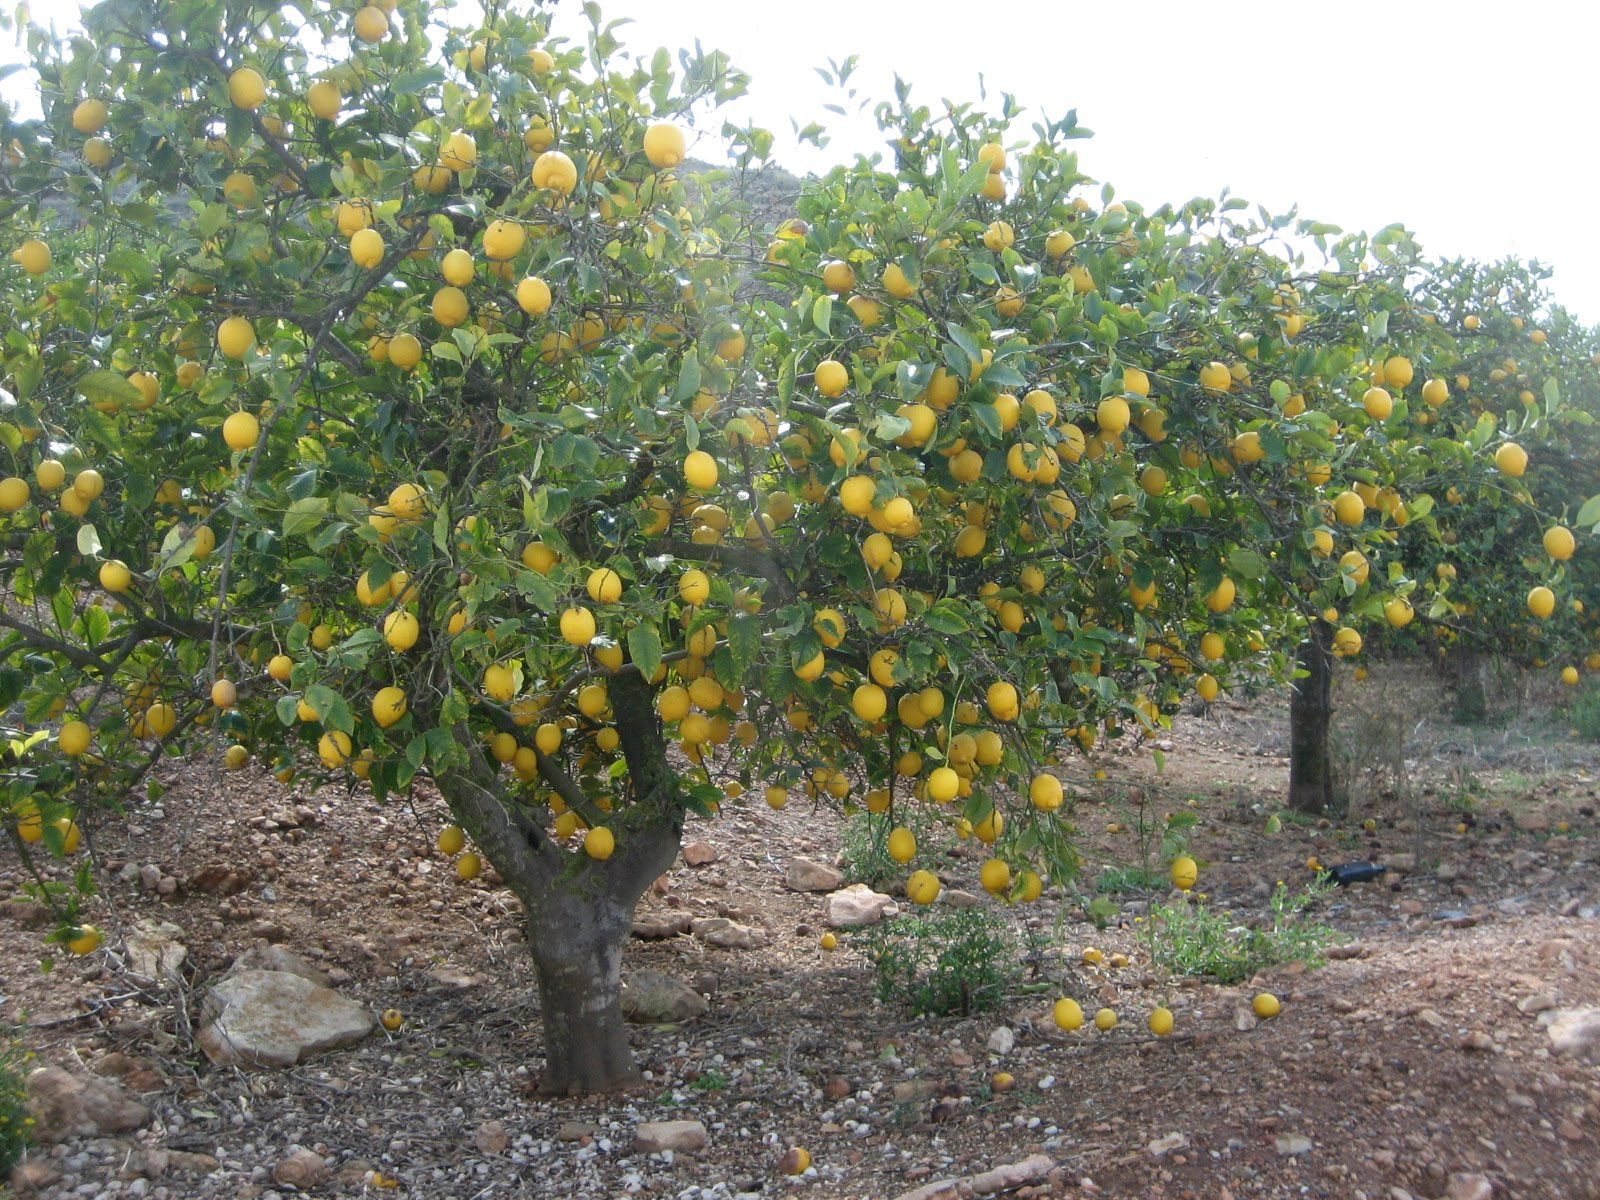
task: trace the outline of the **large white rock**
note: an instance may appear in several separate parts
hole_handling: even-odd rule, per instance
[[[844,881],[844,874],[835,867],[802,857],[792,858],[785,873],[785,884],[789,889],[800,892],[831,892],[839,888]]]
[[[827,895],[825,902],[825,921],[832,928],[856,928],[875,924],[885,918],[898,915],[898,906],[892,897],[874,891],[866,885],[857,883]]]
[[[1554,1052],[1600,1063],[1600,1006],[1550,1011],[1541,1015],[1540,1020],[1547,1022],[1547,1032]]]
[[[636,1128],[635,1150],[648,1153],[670,1150],[676,1152],[693,1152],[707,1147],[709,1136],[706,1128],[699,1120],[678,1120],[640,1123]]]
[[[656,971],[641,970],[633,972],[623,981],[620,1002],[624,1018],[631,1022],[652,1024],[685,1022],[704,1014],[708,1008],[707,1000],[691,987],[672,977]]]
[[[187,956],[187,950],[180,940],[185,932],[174,923],[158,920],[136,922],[125,939],[128,967],[132,975],[159,984],[177,982],[181,977],[180,973]]]
[[[199,1045],[213,1062],[223,1065],[290,1067],[312,1055],[351,1044],[369,1033],[375,1020],[364,1007],[301,976],[282,971],[244,969],[233,972],[211,988],[203,1011],[208,1019],[199,1034]]]

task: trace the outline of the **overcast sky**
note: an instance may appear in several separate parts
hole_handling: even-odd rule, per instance
[[[779,158],[802,171],[874,146],[877,133],[868,115],[849,120],[822,110],[833,96],[811,68],[858,54],[857,88],[872,99],[889,96],[894,72],[910,80],[923,103],[976,97],[980,76],[994,97],[1009,90],[1027,107],[1021,129],[1041,111],[1057,117],[1071,107],[1097,136],[1078,145],[1083,169],[1130,198],[1153,204],[1231,190],[1276,210],[1298,203],[1303,214],[1352,229],[1404,222],[1431,254],[1536,258],[1553,267],[1556,298],[1589,321],[1600,321],[1600,241],[1587,207],[1600,178],[1596,140],[1600,122],[1600,7],[1583,0],[1524,0],[1511,6],[1470,0],[1302,0],[1292,3],[1203,0],[1141,0],[1135,4],[1016,0],[994,5],[891,0],[602,0],[607,17],[634,19],[624,34],[630,49],[693,43],[723,49],[754,79],[745,114],[779,134]],[[822,155],[787,138],[791,118],[829,123],[836,137]],[[557,27],[578,33],[582,21],[575,0],[557,6]],[[35,13],[75,9],[72,0],[35,0]],[[13,98],[24,82],[13,76],[0,89]]]

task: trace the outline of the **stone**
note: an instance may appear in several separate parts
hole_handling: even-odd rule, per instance
[[[479,1126],[474,1135],[474,1144],[479,1153],[486,1155],[498,1155],[504,1153],[510,1144],[510,1137],[502,1122],[490,1119]]]
[[[1015,1047],[1015,1032],[1010,1028],[1003,1025],[994,1029],[990,1034],[986,1043],[989,1052],[998,1055],[1009,1055]]]
[[[830,894],[825,899],[825,923],[832,928],[855,928],[873,925],[885,918],[898,915],[899,909],[892,897],[875,891],[866,885],[857,883]]]
[[[785,875],[785,885],[791,890],[799,892],[831,892],[837,890],[844,882],[843,872],[832,866],[801,857],[790,859]]]
[[[923,1078],[900,1081],[894,1084],[891,1093],[893,1101],[898,1104],[914,1103],[933,1098],[939,1093],[940,1085],[936,1080]]]
[[[252,947],[239,956],[231,970],[250,969],[285,972],[292,974],[322,987],[329,987],[331,982],[328,975],[297,954],[278,944],[268,944]]]
[[[719,860],[720,854],[716,848],[704,841],[696,841],[683,846],[681,853],[684,863],[690,867],[700,867],[709,865]]]
[[[44,1067],[31,1072],[27,1080],[28,1109],[35,1122],[33,1136],[41,1143],[59,1142],[69,1138],[105,1136],[128,1133],[143,1127],[150,1119],[150,1111],[145,1105],[134,1099],[115,1081],[95,1076],[74,1074],[58,1067]]]
[[[1234,1028],[1240,1032],[1247,1032],[1255,1029],[1259,1022],[1250,1006],[1240,1006],[1234,1010]]]
[[[1535,1015],[1556,1008],[1557,1003],[1554,997],[1546,993],[1538,993],[1521,998],[1515,1003],[1519,1012],[1530,1015]]]
[[[1430,1008],[1425,1008],[1416,1013],[1416,1019],[1421,1023],[1436,1028],[1443,1027],[1446,1023],[1445,1018],[1435,1010]]]
[[[1514,819],[1515,827],[1522,832],[1539,833],[1549,832],[1551,828],[1551,821],[1547,814],[1540,812],[1524,812],[1516,815]]]
[[[1189,1145],[1189,1139],[1182,1132],[1173,1132],[1148,1142],[1146,1149],[1151,1156],[1158,1159],[1163,1158],[1172,1153],[1186,1149]]]
[[[354,1043],[371,1031],[375,1019],[364,1007],[301,976],[284,971],[246,969],[234,971],[214,986],[206,998],[203,1010],[205,1021],[198,1038],[202,1050],[216,1064],[273,1067],[291,1067],[309,1056]]]
[[[708,1010],[709,1004],[702,995],[674,977],[656,971],[642,970],[631,973],[623,982],[620,997],[621,1010],[627,1021],[645,1024],[680,1023],[695,1019]]]
[[[1274,1141],[1274,1147],[1277,1154],[1281,1157],[1296,1157],[1310,1154],[1314,1145],[1312,1139],[1303,1135],[1293,1134],[1279,1134]]]
[[[558,1127],[555,1136],[557,1140],[563,1141],[580,1142],[586,1139],[595,1137],[598,1132],[597,1126],[586,1122],[572,1120],[568,1120]]]
[[[1539,1018],[1547,1022],[1546,1031],[1550,1039],[1552,1051],[1559,1055],[1567,1055],[1591,1062],[1600,1062],[1600,1007],[1586,1007],[1552,1011]]]
[[[301,1190],[311,1190],[330,1178],[331,1172],[322,1156],[311,1150],[297,1147],[274,1166],[272,1175],[274,1182],[284,1186],[292,1186]]]
[[[726,917],[697,918],[691,925],[691,932],[709,945],[722,948],[741,949],[754,949],[766,944],[765,931],[757,927],[737,923]]]
[[[1491,1200],[1494,1190],[1492,1183],[1486,1176],[1474,1173],[1455,1173],[1448,1178],[1445,1196],[1447,1200]]]
[[[949,889],[942,892],[940,898],[943,903],[952,908],[959,909],[968,909],[976,907],[982,902],[982,898],[973,893],[957,889]]]
[[[114,1050],[107,1053],[93,1064],[92,1069],[97,1075],[117,1079],[129,1090],[142,1093],[162,1090],[168,1084],[165,1076],[155,1063]]]
[[[642,1153],[652,1153],[664,1151],[693,1152],[705,1148],[709,1143],[709,1134],[704,1124],[697,1120],[673,1120],[638,1124],[635,1131],[635,1149]]]
[[[187,949],[180,940],[185,932],[174,923],[158,920],[136,921],[125,939],[128,969],[133,976],[158,984],[174,983],[181,979],[181,968],[187,957]]]
[[[189,877],[188,887],[204,893],[220,897],[232,896],[244,890],[251,881],[251,873],[246,869],[229,866],[225,864],[214,863],[202,867]]]
[[[965,1200],[965,1198],[1012,1192],[1047,1179],[1056,1166],[1051,1158],[1043,1154],[1034,1154],[1021,1161],[1004,1165],[966,1177],[937,1180],[901,1194],[896,1200]]]
[[[693,919],[689,912],[674,912],[672,913],[637,914],[632,923],[632,936],[648,940],[659,940],[689,933]]]
[[[14,1167],[10,1173],[9,1180],[11,1191],[18,1196],[41,1195],[60,1178],[60,1173],[45,1159],[31,1159]]]
[[[825,1082],[822,1090],[825,1099],[832,1101],[839,1101],[852,1093],[853,1089],[848,1079],[840,1075],[829,1076]]]

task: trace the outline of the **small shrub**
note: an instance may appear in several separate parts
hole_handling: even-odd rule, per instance
[[[1585,740],[1600,741],[1600,686],[1590,685],[1578,694],[1571,707],[1571,724]]]
[[[936,870],[939,859],[951,840],[950,831],[917,806],[903,804],[892,814],[875,815],[861,810],[848,818],[842,828],[840,866],[849,882],[864,883],[880,890],[889,883],[903,880],[910,871],[924,867]],[[889,856],[887,850],[888,835],[897,824],[906,826],[916,838],[918,851],[910,863],[902,865]]]
[[[1163,889],[1169,885],[1169,872],[1153,867],[1145,866],[1106,867],[1096,879],[1096,891],[1103,894],[1115,894]]]
[[[917,1015],[967,1015],[999,1006],[1019,975],[1020,956],[1014,937],[1005,921],[977,907],[916,913],[871,928],[854,939],[876,971],[876,994],[882,1002],[906,1005]]]
[[[32,1056],[18,1043],[8,1038],[0,1038],[0,1177],[7,1175],[20,1158],[27,1143],[33,1121],[26,1111],[26,1076]]]
[[[1152,907],[1148,925],[1151,959],[1157,966],[1179,976],[1208,976],[1224,984],[1238,983],[1267,968],[1298,961],[1310,967],[1322,966],[1326,947],[1342,938],[1332,927],[1305,919],[1305,909],[1332,890],[1332,883],[1317,882],[1293,894],[1280,882],[1269,903],[1272,920],[1269,928],[1251,928],[1238,923],[1234,917],[1213,911],[1198,899]]]

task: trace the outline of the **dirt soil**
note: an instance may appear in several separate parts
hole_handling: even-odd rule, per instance
[[[795,804],[780,813],[748,800],[688,833],[717,854],[709,865],[675,867],[642,910],[727,916],[766,933],[758,949],[717,949],[688,934],[631,944],[625,968],[666,971],[711,997],[710,1013],[684,1025],[633,1028],[648,1084],[630,1096],[559,1102],[536,1095],[541,1042],[535,990],[514,899],[489,875],[464,884],[431,845],[446,816],[435,799],[379,805],[363,792],[285,788],[266,775],[175,771],[161,808],[95,832],[106,884],[92,916],[111,932],[107,950],[39,972],[41,925],[17,896],[25,874],[8,847],[0,853],[0,1017],[15,1024],[41,1063],[118,1072],[155,1114],[143,1131],[33,1150],[44,1196],[267,1197],[291,1194],[272,1172],[298,1146],[324,1155],[333,1173],[313,1194],[430,1197],[895,1197],[919,1185],[1045,1154],[1057,1169],[1013,1195],[1132,1197],[1600,1197],[1600,1067],[1554,1054],[1539,1010],[1600,1004],[1600,747],[1576,738],[1546,697],[1522,698],[1499,725],[1464,730],[1449,723],[1449,694],[1426,667],[1380,664],[1366,682],[1341,681],[1341,747],[1356,780],[1347,821],[1269,823],[1286,780],[1284,697],[1271,694],[1181,718],[1166,740],[1164,773],[1143,757],[1113,753],[1069,769],[1086,864],[1078,880],[1007,916],[1048,943],[1001,1009],[967,1018],[918,1018],[874,999],[871,967],[849,943],[822,951],[822,897],[785,890],[783,873],[793,855],[832,861],[842,819]],[[1086,910],[1106,869],[1141,865],[1141,825],[1190,804],[1201,819],[1191,835],[1207,904],[1259,921],[1275,882],[1307,883],[1309,862],[1377,861],[1397,870],[1331,894],[1314,911],[1347,939],[1321,969],[1277,969],[1236,986],[1162,977],[1151,965],[1142,915],[1167,889],[1105,891],[1099,929]],[[192,1038],[205,986],[249,946],[276,942],[329,971],[340,991],[375,1010],[402,1009],[406,1024],[291,1069],[249,1072],[210,1066]],[[183,986],[141,987],[122,970],[117,932],[150,915],[178,925],[191,955]],[[694,1154],[640,1154],[633,1143],[640,1121],[701,1120],[710,1146]],[[1112,1032],[1059,1032],[1048,1013],[1059,994],[1119,1011]],[[942,866],[947,885],[977,893],[978,848],[960,844]],[[1177,1015],[1172,1037],[1152,1037],[1144,1019],[1163,1000]],[[1275,1020],[1249,1018],[1250,997],[1267,988],[1283,999]],[[807,1148],[814,1166],[798,1178],[778,1170],[787,1147]],[[1088,945],[1129,956],[1127,967],[1083,964]]]

